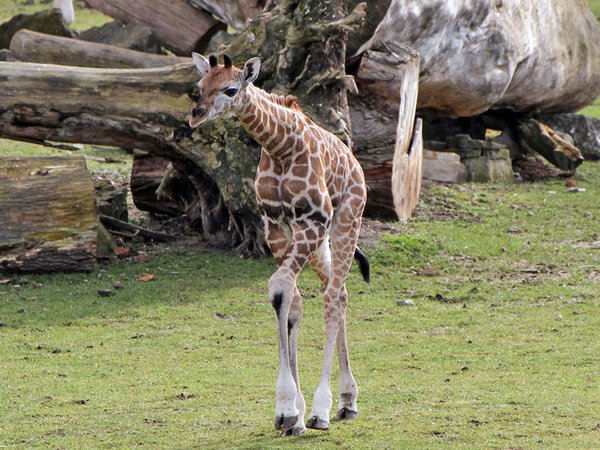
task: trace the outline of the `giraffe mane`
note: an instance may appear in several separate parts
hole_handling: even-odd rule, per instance
[[[285,107],[291,109],[298,111],[303,112],[299,105],[296,103],[297,97],[290,95],[282,95],[271,93],[267,93],[269,100],[277,104]]]

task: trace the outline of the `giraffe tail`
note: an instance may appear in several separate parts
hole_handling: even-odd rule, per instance
[[[357,261],[362,275],[365,282],[370,283],[370,267],[368,259],[365,253],[357,246],[355,250],[354,257]]]

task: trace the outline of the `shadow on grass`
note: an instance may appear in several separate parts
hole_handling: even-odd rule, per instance
[[[153,256],[146,262],[119,261],[98,265],[92,273],[86,274],[24,275],[0,275],[6,284],[0,286],[0,328],[25,328],[62,325],[91,317],[111,319],[137,314],[137,310],[147,312],[153,308],[168,307],[197,302],[212,304],[226,315],[230,303],[239,307],[241,298],[251,301],[266,301],[267,282],[274,268],[272,259],[246,260],[235,255],[175,250],[164,250],[162,255]]]

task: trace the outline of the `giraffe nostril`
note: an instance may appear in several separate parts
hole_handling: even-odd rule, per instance
[[[205,111],[206,110],[202,107],[192,108],[192,116],[195,117],[201,116],[204,115]]]

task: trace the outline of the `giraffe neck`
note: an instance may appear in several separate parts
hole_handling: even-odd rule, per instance
[[[301,138],[300,129],[303,125],[299,115],[303,115],[299,109],[292,109],[291,105],[293,101],[289,98],[275,96],[250,84],[244,91],[244,97],[240,99],[242,106],[235,113],[248,133],[269,153],[272,158],[279,160],[286,160],[298,149]]]

